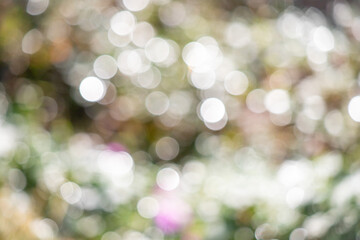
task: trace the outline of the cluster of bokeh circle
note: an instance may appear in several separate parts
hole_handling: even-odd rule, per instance
[[[47,9],[58,13],[43,30],[33,29],[24,34],[21,45],[23,53],[34,56],[47,43],[63,47],[53,58],[54,65],[60,69],[76,103],[84,107],[89,117],[96,122],[106,110],[105,116],[121,123],[135,119],[145,122],[154,120],[161,131],[149,149],[139,149],[130,154],[120,146],[96,146],[93,135],[84,133],[77,134],[70,139],[66,155],[78,160],[74,163],[45,160],[49,158],[62,158],[53,154],[43,154],[44,168],[42,174],[45,186],[52,193],[59,193],[63,200],[76,209],[91,211],[98,208],[111,212],[117,205],[128,204],[136,197],[136,210],[142,218],[154,220],[158,229],[151,229],[150,237],[180,231],[189,223],[192,211],[209,225],[215,237],[226,233],[219,217],[222,205],[240,210],[256,204],[259,199],[265,200],[266,206],[258,205],[269,212],[265,223],[256,225],[254,233],[249,227],[240,228],[237,239],[263,239],[265,235],[274,237],[296,225],[301,217],[298,208],[320,196],[325,197],[321,187],[332,185],[335,189],[331,196],[332,205],[340,206],[352,196],[351,190],[359,174],[355,173],[340,183],[330,184],[332,178],[336,177],[343,165],[342,153],[356,142],[356,132],[360,118],[360,98],[357,94],[360,80],[353,63],[359,61],[351,52],[360,40],[360,20],[346,3],[337,3],[333,7],[335,29],[318,9],[309,9],[305,12],[291,6],[280,14],[269,6],[260,18],[247,7],[239,7],[230,12],[209,9],[206,16],[200,7],[195,7],[196,1],[146,0],[92,1],[88,2],[66,0],[58,2],[57,8]],[[304,240],[307,234],[315,238],[325,234],[323,230],[331,225],[332,213],[307,217],[301,227],[291,230],[290,240]],[[71,217],[82,220],[77,223],[87,237],[94,237],[102,231],[98,214],[80,218],[81,213],[74,211]],[[193,132],[194,151],[182,159],[178,159],[186,142],[172,135],[174,129],[180,131],[188,128]],[[104,196],[112,200],[107,206],[101,200],[97,189],[86,186],[90,181],[88,176],[101,176],[106,187]],[[43,14],[49,6],[49,0],[29,0],[25,11],[34,16]],[[27,182],[21,171],[13,170],[10,175],[20,183]],[[159,159],[160,164],[155,166],[140,160],[152,158],[147,150]],[[116,232],[108,232],[103,235],[104,240],[120,238]],[[189,204],[194,193],[201,195],[193,208]],[[65,179],[65,171],[74,171],[74,181]],[[66,38],[74,38],[77,46],[69,49]],[[54,222],[47,220],[39,225],[53,226]],[[94,227],[92,231],[85,231],[88,223]],[[126,239],[136,239],[133,231]],[[19,102],[27,103],[18,93]],[[36,89],[25,90],[36,95]],[[25,184],[18,184],[17,188],[23,189]],[[287,154],[297,159],[290,161]]]

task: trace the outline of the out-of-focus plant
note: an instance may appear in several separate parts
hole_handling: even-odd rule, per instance
[[[0,4],[0,239],[243,239],[356,239],[359,235],[359,191],[356,186],[360,180],[358,135],[360,118],[359,82],[358,77],[360,29],[359,9],[356,3],[336,2],[324,9],[295,7],[288,1],[253,1],[89,0],[69,1],[31,0],[27,1],[3,0]]]

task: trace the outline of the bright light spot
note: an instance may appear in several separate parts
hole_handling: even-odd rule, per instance
[[[105,86],[105,84],[99,79],[95,77],[88,77],[84,79],[83,79],[81,83],[80,82],[79,90],[82,97],[87,101],[92,102],[96,102],[100,100],[104,97],[106,91]]]
[[[147,58],[151,61],[157,63],[165,61],[169,55],[170,49],[168,42],[161,38],[152,38],[152,39],[148,41],[145,47],[145,53]]]
[[[289,190],[286,195],[286,203],[287,203],[289,207],[294,208],[298,207],[302,202],[304,198],[304,190],[298,187],[294,187]]]
[[[54,239],[58,230],[58,226],[57,225],[53,220],[46,218],[47,219],[37,220],[31,222],[30,227],[32,231],[38,238],[42,240],[42,239],[46,240],[47,239]]]
[[[133,75],[143,72],[147,71],[150,67],[150,64],[146,58],[143,50],[137,49],[139,50],[128,50],[121,52],[117,60],[118,67],[121,73],[132,76]]]
[[[33,29],[28,32],[25,35],[22,40],[22,51],[25,53],[29,54],[33,54],[40,50],[41,47],[43,42],[43,37],[42,33],[38,30],[37,29]]]
[[[174,41],[170,40],[166,40],[166,41],[169,45],[169,53],[165,60],[156,64],[160,65],[158,66],[164,67],[168,67],[177,62],[178,60],[180,49],[178,44]]]
[[[233,71],[226,75],[224,83],[225,90],[229,93],[233,95],[239,95],[243,94],[246,90],[249,84],[248,79],[245,74],[239,71]]]
[[[216,80],[216,76],[214,71],[212,70],[204,72],[191,72],[191,74],[190,78],[193,85],[197,88],[202,90],[211,88],[214,84]]]
[[[116,75],[118,69],[117,66],[115,59],[112,57],[108,55],[103,55],[101,56],[100,56],[95,60],[93,68],[94,68],[94,71],[97,76],[103,79],[109,79]]]
[[[314,30],[313,37],[313,41],[316,47],[320,50],[326,52],[332,50],[334,47],[335,41],[334,43],[334,38],[332,34],[329,29],[323,26],[320,26]]]
[[[26,7],[26,12],[30,14],[31,15],[39,15],[46,11],[46,8],[47,10],[49,4],[49,0],[29,0]]]
[[[290,108],[290,98],[287,91],[280,89],[275,89],[266,94],[266,96],[264,102],[266,109],[270,112],[276,114],[281,114],[287,112]]]
[[[191,42],[186,45],[183,49],[182,56],[185,63],[194,71],[204,72],[213,69],[217,68],[220,64],[222,60],[222,54],[218,46],[216,41],[212,38],[208,37],[204,37],[195,42]]]
[[[111,28],[116,34],[121,35],[126,35],[132,32],[134,28],[136,23],[136,19],[134,15],[131,13],[127,11],[122,11],[117,13],[111,18],[110,23]]]
[[[140,47],[144,47],[149,40],[154,37],[155,33],[153,26],[147,22],[141,22],[137,24],[133,32],[132,37],[133,38],[132,41],[136,46]]]
[[[251,33],[249,29],[246,25],[239,22],[235,23],[232,23],[226,28],[225,33],[225,40],[228,45],[235,48],[240,48],[245,46],[250,43],[251,39]]]
[[[165,160],[171,160],[175,158],[178,155],[179,151],[179,145],[177,141],[173,138],[169,137],[163,137],[156,143],[156,147],[155,147],[157,155],[158,155],[160,159]]]
[[[200,110],[200,114],[202,118],[205,122],[212,123],[219,122],[225,116],[226,112],[225,107],[222,101],[216,98],[207,98],[201,105]]]
[[[156,91],[151,93],[146,97],[145,104],[146,107],[149,112],[154,115],[161,115],[165,113],[168,109],[169,105],[169,101],[168,97],[162,92]]]
[[[304,160],[305,161],[300,161],[288,160],[283,163],[280,167],[277,174],[277,178],[279,182],[286,186],[290,187],[291,186],[295,186],[300,184],[304,184],[306,181],[310,181],[310,174],[312,173],[308,162]]]
[[[67,183],[62,184],[60,188],[60,192],[63,199],[70,204],[74,204],[81,200],[82,193],[81,188],[75,183],[71,182],[67,182]]]
[[[225,114],[223,118],[220,121],[216,122],[210,122],[204,121],[206,127],[211,130],[216,131],[218,131],[224,128],[226,125],[228,121],[228,118],[226,114]]]
[[[118,177],[127,174],[132,169],[133,165],[133,160],[131,156],[126,152],[103,151],[99,156],[97,161],[99,169],[102,172],[106,175],[113,177]]]
[[[348,105],[348,112],[350,116],[354,121],[359,122],[360,122],[360,96],[354,96],[350,101]]]
[[[249,110],[255,113],[262,113],[266,110],[264,105],[264,101],[266,94],[266,93],[264,90],[260,89],[255,89],[248,94],[246,100],[246,104]]]
[[[123,0],[123,3],[126,8],[131,11],[138,12],[136,11],[140,11],[146,8],[149,3],[150,0]]]
[[[162,189],[166,191],[170,191],[175,189],[178,187],[180,180],[180,178],[178,172],[171,168],[162,168],[158,173],[156,179],[157,185]]]
[[[155,198],[151,197],[143,197],[145,198],[140,199],[138,203],[137,204],[137,209],[140,215],[141,216],[145,218],[152,218],[156,217],[159,211],[159,204],[157,200]]]
[[[128,45],[130,43],[131,39],[131,34],[125,35],[119,35],[115,33],[112,29],[109,29],[108,32],[108,39],[111,44],[117,47],[124,47]]]
[[[0,157],[6,156],[9,152],[16,148],[17,144],[16,140],[17,138],[17,134],[15,130],[12,126],[0,123]]]

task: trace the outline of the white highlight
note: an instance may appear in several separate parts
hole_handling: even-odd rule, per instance
[[[152,218],[156,217],[159,211],[159,204],[157,200],[155,198],[151,197],[145,197],[141,199],[140,199],[138,203],[137,204],[137,209],[140,215],[141,216],[145,218]]]
[[[170,51],[170,47],[168,43],[164,39],[160,38],[152,38],[152,39],[148,41],[145,47],[145,53],[147,58],[151,61],[155,63],[159,63],[165,61],[169,55]]]
[[[190,78],[193,85],[197,88],[203,90],[211,88],[214,85],[216,78],[215,72],[212,70],[204,72],[191,72],[191,74]]]
[[[42,33],[38,30],[36,29],[32,29],[25,34],[22,40],[22,51],[25,53],[29,54],[33,54],[40,50],[41,47],[43,42],[43,37]]]
[[[110,23],[111,28],[116,34],[121,35],[126,35],[132,32],[134,28],[136,23],[136,19],[134,15],[131,13],[127,11],[122,11],[117,13],[111,18]]]
[[[117,69],[117,64],[114,58],[108,55],[104,55],[100,56],[95,60],[93,68],[94,68],[94,71],[97,76],[103,79],[109,79],[113,77],[117,73],[118,67]]]
[[[96,102],[100,100],[104,97],[106,91],[104,83],[99,79],[95,77],[88,77],[84,79],[83,79],[81,83],[80,82],[79,90],[82,97],[87,101],[92,102]]]
[[[158,173],[156,179],[157,185],[162,189],[166,191],[170,191],[175,189],[178,187],[180,180],[179,174],[174,169],[170,168],[162,168]]]
[[[81,188],[75,183],[71,182],[66,182],[68,183],[64,183],[60,188],[60,192],[63,199],[70,204],[74,204],[78,202],[81,198],[82,194]]]
[[[222,119],[223,119],[226,113],[225,107],[222,101],[216,98],[207,98],[201,105],[200,110],[200,114],[204,121],[209,123],[213,123],[218,122]]]
[[[360,96],[354,96],[350,101],[348,105],[348,112],[350,116],[354,121],[359,122],[360,122]]]
[[[31,15],[39,15],[46,11],[46,8],[47,10],[49,4],[49,0],[29,0],[26,7],[26,12],[30,14]]]
[[[322,25],[314,30],[313,37],[313,41],[316,47],[321,51],[327,52],[333,49],[335,44],[334,38],[330,30]]]
[[[150,1],[148,0],[123,0],[123,3],[126,8],[131,11],[135,12],[140,11],[146,8],[148,5]]]
[[[264,101],[266,109],[270,112],[276,114],[281,114],[287,112],[290,108],[290,98],[288,92],[284,90],[280,89],[275,89],[266,94],[265,101]]]
[[[167,96],[163,93],[158,91],[156,91],[151,93],[146,97],[145,101],[145,105],[147,109],[151,114],[156,115],[161,115],[165,113],[168,110],[169,106],[169,100]]]
[[[245,74],[239,71],[233,71],[226,75],[224,83],[225,90],[232,95],[240,95],[244,93],[248,87],[249,83],[248,79]]]

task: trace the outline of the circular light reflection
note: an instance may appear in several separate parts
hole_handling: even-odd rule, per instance
[[[175,189],[178,187],[180,180],[180,178],[178,172],[171,168],[162,168],[158,173],[156,179],[157,185],[162,189],[166,191],[170,191]]]
[[[145,197],[141,199],[140,199],[138,203],[137,204],[137,208],[139,215],[145,218],[152,218],[156,217],[159,211],[159,204],[157,200],[155,198],[151,197]]]
[[[244,93],[248,87],[249,81],[248,83],[248,79],[245,74],[239,71],[233,71],[226,75],[224,83],[225,90],[232,95],[240,95]]]
[[[41,47],[43,42],[43,37],[42,33],[38,30],[36,29],[32,29],[25,34],[22,40],[22,51],[27,54],[33,54],[40,50]]]
[[[116,34],[121,35],[126,35],[132,32],[134,28],[136,23],[136,19],[134,15],[131,13],[127,11],[122,11],[117,13],[111,18],[110,23],[111,28]]]
[[[179,151],[179,145],[177,141],[173,138],[169,137],[163,137],[156,143],[156,147],[155,147],[157,155],[158,155],[160,159],[165,160],[171,160],[175,158],[178,155]]]
[[[150,24],[147,22],[141,22],[137,24],[133,32],[132,37],[133,38],[132,41],[136,46],[140,47],[144,47],[149,40],[154,37],[155,33],[154,29],[151,24]]]
[[[148,89],[152,89],[157,87],[160,84],[161,80],[161,73],[156,67],[152,67],[154,68],[151,68],[147,71],[139,74],[136,76],[136,80],[137,84],[144,88]]]
[[[204,72],[194,72],[196,71],[191,72],[191,74],[190,78],[192,83],[196,88],[204,90],[207,89],[211,88],[214,84],[216,80],[216,75],[214,71],[212,70]]]
[[[46,8],[47,10],[49,4],[49,0],[29,0],[26,7],[26,12],[30,14],[31,15],[39,15],[46,11]]]
[[[251,34],[249,29],[246,25],[239,22],[235,22],[237,23],[232,23],[226,28],[225,33],[225,40],[228,45],[235,48],[240,48],[245,46],[250,43],[251,39]]]
[[[103,79],[109,79],[116,75],[118,69],[117,66],[115,59],[112,57],[108,55],[103,55],[101,56],[100,56],[95,60],[93,68],[94,68],[94,71],[97,76]]]
[[[170,47],[168,43],[168,42],[161,38],[152,38],[152,39],[148,41],[145,47],[145,53],[147,58],[151,61],[155,63],[157,63],[165,61],[169,55],[170,51]]]
[[[288,92],[284,90],[280,89],[277,89],[270,91],[266,96],[264,101],[266,109],[270,112],[276,114],[281,114],[287,112],[290,108],[290,98]]]
[[[131,11],[135,12],[140,11],[146,8],[148,5],[150,1],[151,0],[123,0],[123,3],[126,8]]]
[[[226,112],[225,107],[222,101],[216,98],[207,98],[201,105],[200,110],[200,114],[202,118],[205,122],[212,123],[219,122],[225,116]]]
[[[128,50],[121,52],[117,60],[117,64],[119,69],[121,73],[131,76],[139,73],[147,71],[150,67],[150,63],[148,61],[145,57],[144,51],[140,49],[136,49],[138,50]]]
[[[266,93],[264,90],[260,89],[255,89],[248,94],[246,100],[246,104],[249,110],[255,113],[263,113],[266,109],[264,105],[264,101],[266,94]]]
[[[108,175],[114,177],[121,176],[128,173],[132,169],[133,165],[133,161],[132,157],[127,153],[122,151],[120,152],[108,151],[104,151],[99,155],[98,159],[97,163],[98,163],[99,170]]]
[[[184,6],[181,2],[180,2],[175,1],[165,5],[159,9],[159,17],[162,23],[163,23],[168,26],[173,27],[180,25],[185,19],[186,17],[186,10]]]
[[[151,114],[156,115],[161,115],[165,113],[168,109],[169,105],[169,100],[167,96],[162,92],[156,91],[151,93],[146,97],[145,101],[145,105],[147,109]]]
[[[76,183],[70,182],[68,182],[61,185],[60,190],[61,195],[64,200],[70,204],[74,204],[81,200],[82,193],[81,189]]]
[[[354,96],[350,101],[348,105],[348,112],[351,118],[356,122],[360,122],[360,96]]]
[[[313,37],[313,41],[316,47],[320,50],[325,52],[329,51],[333,49],[335,45],[335,43],[333,35],[329,29],[323,26],[320,26],[314,30]]]
[[[96,102],[100,100],[104,97],[106,91],[105,86],[105,84],[99,79],[95,77],[88,77],[84,79],[83,79],[81,83],[80,82],[79,90],[82,97],[87,101],[92,102]]]
[[[117,47],[124,47],[128,45],[130,43],[131,39],[131,34],[123,35],[119,35],[115,33],[112,29],[109,29],[108,34],[108,39],[111,44]]]

